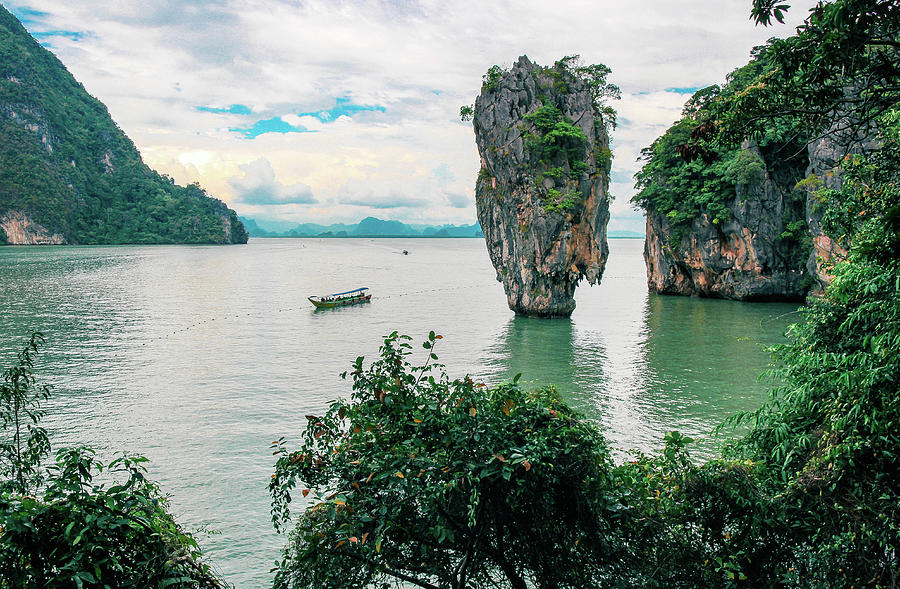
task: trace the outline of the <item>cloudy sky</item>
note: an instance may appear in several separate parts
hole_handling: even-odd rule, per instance
[[[480,0],[2,0],[34,36],[55,53],[87,90],[106,104],[119,126],[133,139],[149,165],[183,183],[197,181],[244,216],[298,222],[356,222],[368,215],[414,223],[474,223],[474,184],[479,164],[471,124],[458,121],[459,106],[474,102],[484,72],[494,63],[508,68],[522,53],[547,66],[563,55],[581,53],[584,63],[604,63],[612,68],[611,81],[623,88],[622,100],[617,103],[620,125],[613,135],[612,230],[643,230],[642,216],[629,205],[639,152],[678,118],[682,105],[693,89],[722,81],[727,72],[746,62],[751,48],[772,36],[788,36],[814,1],[793,1],[788,24],[770,28],[755,27],[749,19],[750,0]]]

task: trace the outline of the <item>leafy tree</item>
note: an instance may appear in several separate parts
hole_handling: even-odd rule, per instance
[[[551,387],[527,394],[515,381],[491,388],[467,378],[450,380],[435,361],[434,346],[441,336],[431,333],[424,346],[429,359],[423,367],[409,365],[410,339],[395,332],[385,338],[380,357],[367,368],[361,356],[352,369],[353,393],[349,401],[336,401],[323,416],[309,415],[302,445],[291,451],[282,440],[274,444],[278,459],[270,487],[274,521],[281,529],[287,524],[291,499],[300,483],[306,486],[299,491],[311,501],[299,517],[276,577],[275,587],[386,587],[396,578],[420,587],[557,587],[593,586],[602,572],[598,562],[614,568],[619,561],[606,513],[616,513],[611,501],[610,463],[605,443],[594,427],[575,416]]]
[[[739,154],[739,150],[717,151],[715,160],[708,163],[697,159],[686,162],[676,148],[689,140],[692,131],[696,129],[698,124],[694,119],[686,117],[674,125],[648,148],[642,149],[642,158],[646,163],[635,176],[636,186],[639,190],[632,201],[646,209],[652,208],[669,219],[676,228],[676,241],[680,242],[681,236],[688,231],[692,222],[702,214],[707,214],[713,223],[719,224],[731,220],[727,206],[735,197],[735,183],[726,172]]]
[[[733,141],[762,134],[773,120],[800,121],[812,136],[833,131],[836,120],[848,136],[867,136],[874,120],[900,103],[900,5],[893,0],[835,0],[830,2],[820,1],[810,12],[795,34],[785,39],[773,39],[765,49],[765,57],[773,65],[742,93],[722,102],[716,112],[721,138]],[[781,22],[789,6],[774,0],[754,0],[751,17],[759,24],[770,25],[773,18]]]
[[[0,490],[9,489],[24,494],[34,490],[41,483],[42,477],[40,466],[42,459],[50,450],[49,438],[39,423],[44,415],[40,404],[50,396],[49,386],[37,384],[34,374],[34,357],[44,340],[43,335],[35,331],[21,352],[17,353],[17,362],[3,372],[0,388],[0,478]]]
[[[483,82],[482,89],[491,92],[496,90],[499,86],[499,80],[506,71],[498,65],[493,65],[483,77]]]

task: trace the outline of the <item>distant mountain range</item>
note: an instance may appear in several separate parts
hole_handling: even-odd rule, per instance
[[[454,238],[482,238],[483,234],[479,225],[450,225],[430,226],[410,225],[399,221],[378,219],[373,217],[368,217],[356,224],[338,224],[324,225],[312,223],[302,223],[288,229],[284,227],[283,222],[269,223],[248,218],[240,217],[251,237],[316,237],[359,238],[415,237]]]
[[[368,217],[356,224],[335,224],[325,225],[313,223],[303,223],[292,227],[283,221],[258,221],[251,218],[239,217],[251,237],[284,237],[387,238],[411,237],[438,238],[483,238],[483,233],[479,224],[465,225],[414,225],[392,220],[383,220],[372,217]],[[642,233],[630,231],[614,231],[609,234],[609,238],[645,238]]]

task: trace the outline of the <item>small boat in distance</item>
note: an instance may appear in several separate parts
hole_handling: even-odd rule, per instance
[[[367,286],[349,291],[316,297],[311,296],[307,299],[317,308],[332,308],[360,304],[370,302],[372,294],[367,293],[368,289]]]

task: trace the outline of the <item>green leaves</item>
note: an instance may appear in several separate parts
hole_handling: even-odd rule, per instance
[[[758,133],[775,122],[787,120],[802,121],[802,125],[811,138],[827,132],[858,141],[873,133],[872,123],[880,116],[895,108],[900,100],[900,46],[897,33],[900,22],[900,6],[892,0],[833,0],[818,3],[792,36],[771,42],[759,51],[773,67],[771,73],[754,86],[754,92],[737,96],[717,111],[723,124],[723,135],[732,136]],[[772,24],[772,19],[781,21],[789,6],[776,0],[754,0],[750,17],[764,25]]]
[[[423,345],[428,357],[424,366],[410,365],[407,337],[393,333],[385,338],[380,358],[355,376],[351,401],[334,403],[327,414],[316,420],[333,426],[338,434],[329,439],[308,435],[315,422],[309,421],[301,448],[280,456],[270,488],[275,519],[283,523],[289,495],[301,480],[324,500],[308,504],[290,538],[275,586],[357,587],[405,576],[436,585],[458,583],[465,577],[467,586],[482,586],[490,576],[517,578],[532,571],[551,582],[586,574],[576,566],[549,567],[551,560],[582,561],[595,498],[587,489],[601,483],[599,467],[609,459],[602,438],[592,427],[579,421],[551,388],[526,393],[513,382],[490,388],[470,378],[450,379],[436,363],[435,345],[441,336],[431,332]],[[576,504],[587,510],[580,516],[564,516]],[[351,541],[365,537],[378,539],[374,542]],[[568,547],[560,551],[557,545],[565,539]],[[298,455],[310,460],[290,460]]]
[[[610,100],[617,100],[621,98],[621,89],[616,85],[608,82],[607,78],[612,71],[608,66],[601,64],[580,65],[580,56],[576,54],[563,57],[554,64],[553,70],[565,73],[584,82],[590,91],[594,108],[601,117],[601,122],[607,129],[616,127],[616,111],[606,103]]]
[[[33,332],[27,343],[17,355],[17,362],[3,372],[0,384],[0,467],[0,491],[7,489],[25,494],[36,489],[44,478],[40,466],[42,461],[50,451],[50,442],[45,430],[38,425],[44,414],[40,404],[50,397],[50,388],[45,385],[38,385],[34,373],[34,357],[45,340],[40,332]]]
[[[751,18],[758,24],[765,26],[772,24],[771,19],[774,18],[780,23],[784,24],[784,15],[791,6],[787,4],[778,4],[779,0],[754,0],[751,12]]]
[[[167,586],[178,585],[219,587],[223,586],[202,562],[196,541],[181,530],[166,510],[167,503],[156,485],[144,477],[144,458],[125,454],[104,465],[95,462],[93,450],[81,447],[57,452],[57,463],[48,478],[49,484],[42,498],[22,497],[12,493],[0,493],[0,579],[9,579],[13,586],[33,586],[38,580],[60,582],[67,579],[76,586],[96,586],[99,582],[110,586]],[[94,476],[102,470],[112,484],[94,483]]]
[[[777,349],[777,375],[782,380],[771,401],[755,415],[755,422],[747,438],[736,448],[746,456],[769,463],[771,480],[781,485],[777,499],[791,525],[782,542],[796,557],[792,566],[803,566],[804,576],[831,580],[835,584],[889,584],[898,570],[896,558],[884,556],[883,547],[896,544],[900,527],[900,489],[895,474],[900,453],[898,385],[900,370],[900,267],[897,254],[900,237],[888,214],[897,201],[897,171],[900,167],[900,127],[890,114],[879,121],[885,139],[881,150],[866,157],[849,157],[843,162],[841,191],[823,191],[826,225],[833,236],[843,234],[851,245],[847,259],[833,268],[834,279],[823,298],[811,302],[804,312],[804,321],[791,330],[789,342]]]
[[[679,251],[694,222],[704,216],[714,225],[724,226],[732,220],[734,212],[747,201],[758,200],[765,190],[767,181],[776,186],[787,185],[788,190],[803,176],[809,163],[806,153],[807,130],[796,121],[777,121],[752,132],[735,119],[731,103],[762,90],[765,85],[760,80],[771,73],[772,65],[762,56],[728,74],[728,84],[710,86],[697,91],[685,105],[682,118],[640,153],[643,167],[635,176],[635,186],[639,191],[631,201],[650,213],[666,219],[671,227],[670,247]],[[779,221],[785,225],[802,220],[805,225],[805,210],[800,201],[806,194],[798,192],[784,199],[784,210]],[[779,271],[795,271],[804,265],[808,253],[798,239],[787,255],[779,254]],[[740,133],[726,137],[718,132],[723,128],[740,129]],[[748,138],[755,140],[749,145],[742,144]]]
[[[494,92],[499,86],[499,80],[506,71],[498,65],[493,65],[483,77],[482,92]],[[460,114],[462,118],[464,113],[462,108]]]

